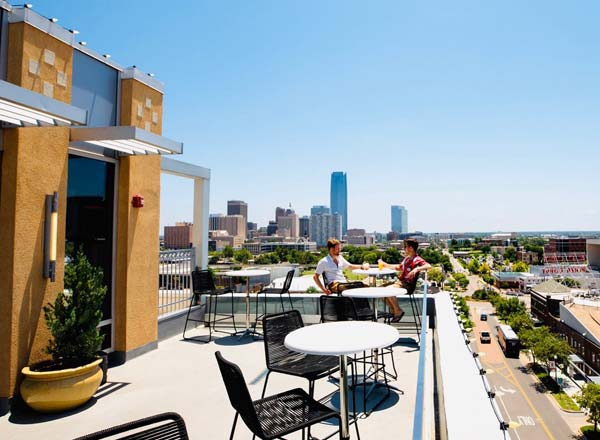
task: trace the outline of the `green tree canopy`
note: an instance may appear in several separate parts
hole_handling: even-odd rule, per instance
[[[515,262],[517,258],[517,254],[516,249],[514,246],[509,246],[504,252],[503,256],[505,260],[507,260],[511,262]]]
[[[517,298],[507,298],[498,297],[498,298],[494,305],[496,309],[497,314],[500,319],[504,320],[508,319],[511,315],[515,314],[526,313],[526,308],[524,303]]]
[[[245,264],[251,259],[252,259],[252,255],[247,249],[243,248],[234,252],[234,260],[240,263]]]
[[[428,271],[428,280],[433,281],[439,283],[443,282],[446,278],[443,272],[439,268],[435,267],[434,267]]]
[[[594,431],[597,432],[598,421],[600,421],[600,385],[593,383],[588,383],[582,387],[581,392],[577,395],[576,400],[580,407],[587,409],[588,417],[588,421],[594,424]]]
[[[516,261],[512,266],[512,271],[515,272],[528,272],[529,270],[529,266],[528,264],[524,262],[519,260],[520,261]]]
[[[513,330],[518,334],[525,329],[533,329],[534,325],[533,321],[530,315],[526,312],[524,313],[518,313],[510,315],[507,321]]]
[[[477,258],[471,258],[467,266],[467,269],[473,274],[478,274],[480,271],[480,264]]]
[[[223,249],[222,254],[224,258],[232,258],[234,255],[234,251],[232,247],[228,245]]]

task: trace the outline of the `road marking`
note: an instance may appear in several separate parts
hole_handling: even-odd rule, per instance
[[[535,426],[535,422],[533,418],[529,416],[517,416],[518,419],[520,424],[526,426]]]
[[[515,390],[511,389],[505,389],[505,388],[501,386],[500,388],[503,392],[512,394],[516,392]]]
[[[556,440],[552,434],[540,414],[532,403],[528,396],[526,394],[522,387],[517,380],[504,357],[501,357],[502,361],[510,373],[514,380],[514,385],[517,387],[521,394],[525,399],[532,411],[535,416],[540,422],[540,424],[550,439],[551,440]]]
[[[497,399],[499,400],[502,405],[507,416],[507,418],[509,422],[509,428],[512,428],[518,440],[521,440],[517,430],[516,429],[518,426],[519,428],[518,423],[515,422],[510,420],[510,414],[502,398]],[[496,395],[499,395],[498,387],[496,385],[495,389],[496,391]]]

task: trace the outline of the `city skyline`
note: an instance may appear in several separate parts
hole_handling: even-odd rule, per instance
[[[600,183],[597,121],[600,114],[600,90],[596,85],[600,70],[600,60],[595,43],[600,37],[595,19],[600,13],[600,4],[586,1],[585,7],[542,1],[469,4],[468,9],[445,3],[413,4],[385,1],[367,7],[357,2],[241,4],[235,9],[224,3],[192,2],[165,11],[160,2],[108,2],[86,4],[88,14],[78,14],[78,2],[39,0],[34,9],[58,18],[61,25],[81,31],[78,37],[119,60],[144,60],[139,68],[169,85],[164,103],[163,133],[184,141],[184,160],[211,168],[211,212],[226,212],[226,200],[243,199],[250,205],[250,220],[264,225],[272,216],[273,206],[286,206],[291,200],[298,213],[307,214],[312,204],[328,204],[329,173],[340,168],[352,176],[348,184],[348,226],[385,231],[389,224],[389,205],[400,199],[411,210],[411,228],[425,231],[568,230],[596,230],[600,216]],[[192,219],[192,184],[166,175],[162,178],[161,225]],[[130,15],[155,25],[131,28]],[[195,57],[190,57],[184,41],[195,41]],[[164,10],[165,18],[157,21],[152,17],[157,8]],[[231,39],[232,26],[246,38]],[[173,55],[166,60],[154,55],[162,52]],[[174,58],[187,59],[183,65],[170,62]]]

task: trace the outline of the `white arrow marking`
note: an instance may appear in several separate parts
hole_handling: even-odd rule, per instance
[[[512,394],[516,392],[515,390],[511,389],[505,389],[505,388],[501,386],[500,388],[503,392]]]

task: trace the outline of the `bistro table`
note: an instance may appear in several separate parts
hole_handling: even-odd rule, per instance
[[[251,277],[263,276],[271,274],[268,270],[252,269],[247,269],[243,270],[236,270],[225,272],[225,275],[231,277],[245,277],[247,282],[246,283],[246,329],[242,333],[241,337],[251,334],[255,334],[254,330],[250,329],[250,299],[249,301],[250,290],[249,285]]]
[[[374,315],[376,321],[378,318],[378,311],[377,302],[379,298],[394,297],[400,295],[406,294],[407,290],[403,288],[391,287],[366,287],[362,288],[348,289],[343,291],[341,295],[353,298],[365,298],[372,299]]]
[[[302,353],[316,355],[339,355],[340,387],[341,438],[345,440],[350,439],[349,428],[348,403],[347,356],[368,350],[386,347],[395,343],[399,337],[397,330],[389,325],[365,321],[344,321],[312,325],[300,328],[288,334],[284,341],[284,345],[290,350]]]
[[[367,298],[372,299],[372,307],[374,312],[375,322],[378,318],[378,304],[377,302],[379,298],[394,297],[408,293],[405,288],[389,287],[381,288],[383,287],[366,287],[362,288],[348,289],[342,292],[342,296],[354,298]],[[373,383],[367,395],[371,393],[376,386],[385,385],[379,381],[379,349],[374,349],[374,365],[376,365],[374,379]],[[394,374],[389,373],[384,370],[383,374],[396,378]],[[394,389],[398,390],[397,388],[387,385]]]
[[[364,275],[368,275],[370,282],[369,284],[374,287],[376,284],[376,280],[378,276],[388,276],[396,274],[396,270],[385,268],[380,269],[378,268],[371,268],[367,269],[357,269],[353,270],[353,274]]]

